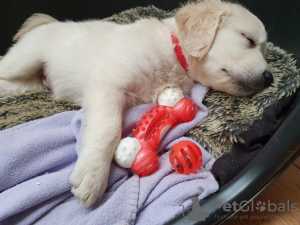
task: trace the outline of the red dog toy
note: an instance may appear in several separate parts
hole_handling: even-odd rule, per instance
[[[137,123],[137,127],[134,131],[134,138],[128,138],[122,139],[115,153],[115,159],[118,164],[123,167],[130,167],[130,164],[133,172],[140,176],[147,176],[152,174],[158,170],[159,166],[158,157],[156,151],[161,139],[169,129],[177,125],[177,124],[192,121],[196,114],[196,107],[192,100],[187,98],[183,98],[173,107],[161,105],[156,105],[155,108],[150,109],[148,113],[142,117],[140,122]],[[131,165],[132,156],[137,153]],[[124,139],[124,145],[121,144]]]
[[[196,173],[197,169],[201,167],[202,163],[202,153],[199,147],[194,143],[190,141],[181,141],[174,145],[170,151],[169,156],[170,162],[172,166],[178,173],[185,174]]]

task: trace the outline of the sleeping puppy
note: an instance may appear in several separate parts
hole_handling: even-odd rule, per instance
[[[266,33],[263,24],[252,14],[240,5],[214,0],[206,0],[199,2],[189,3],[181,8],[174,17],[163,20],[153,18],[140,20],[130,25],[119,25],[109,22],[98,21],[74,22],[60,22],[49,16],[42,14],[35,14],[26,21],[17,34],[14,39],[19,41],[8,52],[0,62],[0,95],[4,96],[29,91],[40,91],[47,87],[52,89],[54,98],[69,101],[86,108],[86,118],[81,150],[76,166],[70,177],[73,193],[84,205],[89,206],[102,196],[106,188],[112,157],[121,137],[122,116],[125,110],[137,104],[156,102],[158,94],[168,87],[177,87],[187,94],[196,82],[233,95],[242,96],[251,95],[260,91],[271,84],[273,77],[264,58],[266,51]]]

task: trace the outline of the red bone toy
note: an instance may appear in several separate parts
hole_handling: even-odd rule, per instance
[[[122,139],[115,153],[115,161],[121,166],[127,168],[131,168],[133,172],[140,176],[147,176],[152,174],[158,170],[159,166],[158,157],[156,151],[161,139],[170,128],[176,126],[177,124],[191,121],[195,117],[196,111],[196,107],[192,100],[187,98],[183,98],[173,107],[162,105],[157,105],[153,108],[149,110],[148,114],[142,116],[141,121],[137,123],[137,127],[134,131],[134,138],[128,138]]]
[[[134,132],[134,136],[140,143],[142,148],[137,155],[131,167],[132,171],[141,176],[147,176],[152,174],[158,170],[158,157],[156,153],[157,148],[161,139],[170,128],[180,123],[187,122],[191,121],[195,116],[196,112],[196,107],[192,101],[187,98],[182,98],[174,107],[162,106],[157,105],[154,109],[150,109],[148,114],[143,116],[141,122],[139,122],[137,127]]]

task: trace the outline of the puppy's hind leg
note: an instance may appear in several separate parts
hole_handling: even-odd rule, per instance
[[[28,33],[28,36],[26,36],[13,46],[8,52],[0,61],[0,97],[20,93],[27,91],[37,91],[43,89],[41,76],[39,76],[41,70],[43,66],[41,53],[40,44],[36,42],[36,38],[33,40],[30,39],[30,33]]]
[[[0,97],[21,93],[29,91],[39,91],[43,89],[42,79],[40,75],[43,66],[39,59],[33,54],[26,54],[26,50],[21,48],[23,46],[15,45],[0,61]]]
[[[0,61],[0,96],[2,96],[30,91],[38,91],[43,89],[41,76],[39,76],[43,66],[43,54],[46,50],[44,38],[45,38],[45,29],[39,26],[55,22],[58,22],[53,18],[43,14],[35,14],[27,20],[23,25],[15,37],[14,40],[20,39],[8,52]]]
[[[22,93],[33,91],[31,92],[41,91],[45,89],[42,84],[42,81],[39,79],[34,79],[18,80],[12,81],[4,80],[0,79],[0,97],[4,97]]]

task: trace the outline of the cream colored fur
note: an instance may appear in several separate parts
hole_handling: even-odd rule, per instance
[[[189,93],[195,81],[211,87],[235,95],[248,95],[260,91],[265,84],[261,74],[269,68],[264,58],[266,38],[264,26],[254,15],[239,5],[227,3],[216,0],[206,0],[202,2],[190,3],[182,7],[174,18],[165,19],[161,21],[157,19],[144,19],[128,25],[118,25],[113,23],[100,21],[70,22],[59,22],[49,16],[37,14],[27,20],[15,37],[18,41],[9,51],[0,62],[0,95],[4,96],[29,91],[38,91],[44,89],[41,74],[42,70],[52,88],[54,98],[70,101],[86,108],[86,118],[81,150],[76,166],[70,178],[73,193],[84,205],[89,206],[102,196],[106,188],[111,163],[114,151],[121,138],[122,117],[125,110],[134,105],[142,103],[156,102],[158,94],[167,87],[178,87],[185,93]],[[189,70],[187,74],[177,60],[170,37],[171,32],[175,33],[180,40],[184,54],[189,65]],[[255,46],[250,46],[247,37],[251,37],[255,42]]]
[[[57,20],[50,16],[45,14],[40,14],[36,13],[38,14],[33,14],[31,17],[26,20],[18,32],[13,38],[14,42],[18,40],[24,35],[33,29],[39,26],[44,25],[55,22],[59,22]]]

